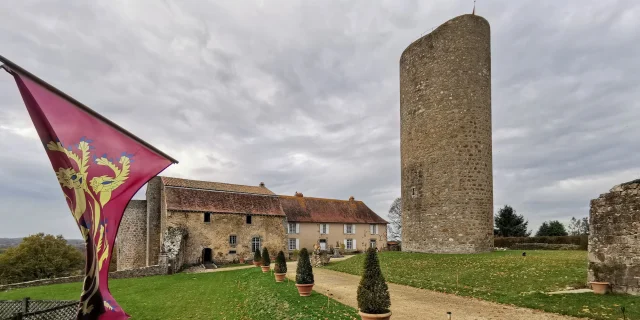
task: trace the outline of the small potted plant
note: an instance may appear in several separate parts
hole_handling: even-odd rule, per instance
[[[239,263],[241,264],[245,264],[245,258],[243,253],[242,252],[239,256]]]
[[[258,267],[262,264],[262,258],[259,250],[257,249],[254,254],[254,257],[253,264]]]
[[[283,251],[279,251],[279,252],[276,258],[274,269],[276,282],[283,282],[287,272],[287,268],[285,256]]]
[[[304,247],[300,252],[300,254],[297,265],[296,276],[296,286],[298,289],[300,296],[310,296],[314,282],[314,278],[312,270],[312,266],[310,260],[308,250]]]
[[[357,290],[357,299],[359,311],[362,320],[387,320],[391,318],[390,303],[390,298],[387,285],[380,268],[377,253],[374,248],[369,248],[366,253],[364,265],[364,271]]]
[[[262,253],[262,264],[261,269],[262,267],[262,272],[265,273],[269,272],[270,268],[270,262],[271,264],[269,253],[267,248],[265,247],[264,246]]]

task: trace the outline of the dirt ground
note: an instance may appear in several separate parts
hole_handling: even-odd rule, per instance
[[[452,312],[451,319],[460,320],[542,320],[555,320],[584,319],[548,313],[535,310],[504,305],[486,301],[425,290],[396,284],[388,283],[391,302],[392,319],[396,320],[405,319],[443,320],[447,318],[447,312]],[[314,277],[315,283],[313,290],[331,297],[344,304],[357,308],[356,292],[361,277],[319,268],[314,268]],[[289,262],[287,277],[295,281],[296,262]]]

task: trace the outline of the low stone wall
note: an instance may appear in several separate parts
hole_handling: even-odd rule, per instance
[[[58,277],[60,278],[43,279],[25,282],[4,285],[0,285],[0,291],[5,291],[14,289],[23,288],[65,283],[82,282],[84,279],[84,275],[78,275],[80,276]],[[168,271],[166,266],[158,265],[153,266],[119,271],[109,273],[109,279],[115,279],[132,278],[167,274]]]
[[[580,250],[580,246],[573,244],[560,244],[538,243],[516,243],[511,246],[510,249],[521,250]]]

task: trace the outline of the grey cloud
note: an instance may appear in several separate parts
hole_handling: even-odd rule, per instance
[[[472,12],[470,1],[399,1],[259,2],[165,1],[139,1],[118,5],[96,2],[24,1],[0,13],[0,41],[5,51],[1,53],[181,161],[162,174],[198,179],[255,185],[262,181],[277,194],[293,194],[296,190],[310,196],[361,199],[384,217],[394,198],[400,195],[399,58],[404,48],[419,37],[454,16]],[[478,2],[476,12],[491,22],[495,209],[508,203],[527,217],[533,230],[545,219],[567,219],[588,214],[588,201],[630,175],[640,175],[640,157],[633,151],[640,134],[631,121],[640,117],[638,102],[638,6],[635,2],[562,1]],[[19,236],[41,231],[79,237],[39,140],[18,135],[32,126],[14,82],[8,75],[0,78],[0,148],[10,151],[0,155],[0,200],[7,204],[0,212],[0,219],[12,222],[0,224],[0,236]],[[144,187],[135,197],[143,197]]]

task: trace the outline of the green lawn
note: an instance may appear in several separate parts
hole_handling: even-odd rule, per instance
[[[314,291],[310,297],[300,297],[293,281],[276,283],[272,273],[263,274],[259,267],[247,269],[211,273],[189,274],[177,274],[169,276],[159,276],[131,279],[110,280],[110,290],[123,309],[135,319],[257,319],[360,319],[355,309],[331,300],[327,309],[328,298]],[[48,299],[73,300],[79,297],[81,290],[81,282],[21,289],[8,292],[0,292],[0,299],[20,299],[27,296],[33,299]]]
[[[623,319],[620,310],[620,306],[625,306],[627,319],[640,319],[640,298],[626,295],[565,294],[561,295],[549,295],[544,293],[563,289],[569,286],[576,287],[586,287],[587,273],[587,253],[583,251],[526,251],[526,257],[521,256],[522,251],[499,251],[485,254],[462,255],[428,254],[400,252],[381,252],[379,256],[381,267],[387,281],[431,290],[455,294],[558,313],[595,319]],[[360,275],[362,271],[364,255],[359,255],[351,259],[327,265],[327,269]]]

